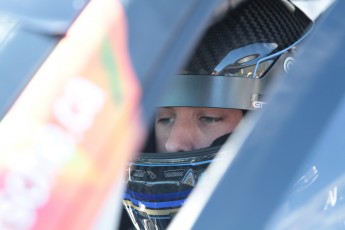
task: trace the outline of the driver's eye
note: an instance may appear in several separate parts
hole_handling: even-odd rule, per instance
[[[213,123],[217,122],[221,120],[221,118],[217,117],[204,116],[200,118],[201,121],[205,123]]]
[[[167,117],[162,117],[157,119],[157,123],[164,124],[169,124],[173,122],[173,118]]]

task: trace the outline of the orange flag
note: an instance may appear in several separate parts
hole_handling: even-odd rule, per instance
[[[89,229],[93,226],[103,204],[113,186],[121,180],[128,160],[138,151],[145,135],[140,119],[139,104],[141,89],[132,68],[127,49],[126,20],[121,4],[113,0],[91,0],[68,31],[65,37],[61,40],[35,75],[0,124],[1,141],[0,146],[0,229]]]

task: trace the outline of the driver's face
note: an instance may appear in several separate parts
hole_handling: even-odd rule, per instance
[[[158,109],[155,121],[155,126],[157,149],[158,152],[167,152],[188,151],[208,147],[212,144],[213,141],[219,137],[232,132],[243,116],[242,110],[228,109],[206,108],[176,107],[163,107]]]

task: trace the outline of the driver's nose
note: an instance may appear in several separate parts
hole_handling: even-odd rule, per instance
[[[170,134],[166,142],[165,147],[168,153],[169,152],[190,151],[195,149],[196,144],[197,140],[197,127],[196,127],[191,124],[188,123],[190,122],[176,121],[170,132]]]

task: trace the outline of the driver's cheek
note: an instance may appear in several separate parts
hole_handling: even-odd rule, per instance
[[[218,138],[224,135],[231,133],[234,129],[236,125],[235,124],[231,124],[230,122],[221,121],[219,122],[218,122],[211,124],[200,125],[199,127],[203,134],[204,140],[204,142],[208,144],[208,145],[204,147],[208,147],[211,146],[212,142]]]

